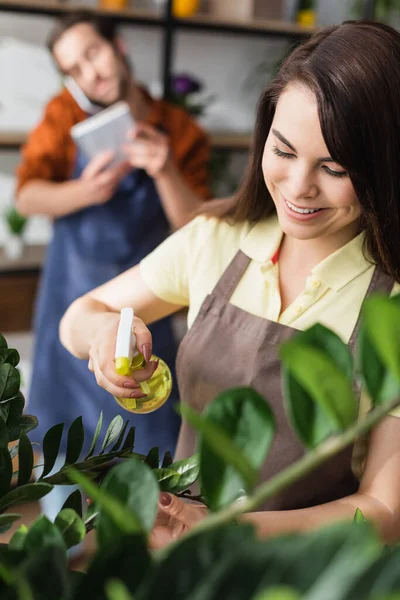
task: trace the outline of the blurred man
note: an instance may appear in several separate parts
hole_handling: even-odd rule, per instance
[[[39,428],[33,437],[39,440],[50,426],[62,421],[68,423],[83,414],[86,434],[85,447],[89,445],[100,411],[104,411],[104,420],[108,422],[121,411],[110,395],[100,389],[86,364],[72,357],[58,342],[58,328],[61,317],[73,300],[137,263],[166,237],[170,230],[182,226],[210,195],[207,171],[209,148],[207,137],[187,113],[163,101],[154,100],[136,83],[112,21],[84,13],[75,13],[60,20],[50,36],[48,46],[59,69],[65,78],[66,87],[47,106],[42,120],[28,139],[18,171],[17,207],[23,215],[45,214],[54,219],[54,235],[49,246],[38,299],[35,327],[35,353],[29,402],[30,411],[39,417]],[[88,163],[77,151],[70,135],[70,128],[97,111],[124,99],[129,105],[137,126],[133,135],[135,143],[126,150],[126,161],[113,166],[111,154],[101,154]],[[136,451],[144,453],[157,444],[161,451],[174,450],[179,423],[170,400],[157,412],[131,419],[136,425]],[[155,353],[165,359],[174,372],[176,348],[170,319],[166,319],[152,327]]]

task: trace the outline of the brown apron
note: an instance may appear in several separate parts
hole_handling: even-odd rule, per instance
[[[296,334],[298,330],[251,314],[229,303],[230,298],[246,269],[251,259],[239,250],[217,283],[212,293],[206,297],[193,324],[180,345],[177,360],[177,375],[181,399],[199,412],[224,389],[241,386],[250,386],[267,398],[275,415],[276,425],[275,438],[266,461],[261,470],[261,481],[267,480],[303,456],[305,451],[292,429],[284,410],[281,381],[281,369],[278,354],[279,345]],[[259,510],[283,510],[303,508],[334,500],[353,493],[357,490],[358,483],[351,469],[352,445],[305,477],[264,504]],[[176,452],[176,459],[187,457],[195,453],[195,433],[185,420],[182,425]],[[389,294],[395,281],[376,268],[367,291],[365,299],[375,290]],[[360,323],[360,316],[350,338],[349,345],[353,353]]]

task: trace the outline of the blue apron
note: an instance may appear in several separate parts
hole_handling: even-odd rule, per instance
[[[76,298],[113,278],[137,263],[163,241],[169,233],[169,226],[153,181],[143,170],[137,169],[128,174],[111,200],[103,205],[93,206],[55,220],[52,240],[49,246],[38,295],[35,319],[35,349],[28,412],[38,417],[39,427],[30,434],[32,440],[41,442],[46,431],[56,423],[65,422],[68,427],[75,418],[82,414],[85,432],[85,451],[89,448],[100,412],[103,411],[103,433],[111,420],[118,414],[136,427],[135,450],[144,454],[157,445],[162,453],[167,450],[174,451],[180,423],[174,407],[178,398],[176,383],[170,400],[160,409],[147,415],[136,415],[125,411],[118,406],[110,394],[98,386],[93,373],[88,370],[87,361],[76,359],[60,344],[58,330],[61,317]],[[164,359],[170,367],[175,382],[176,343],[170,317],[151,325],[154,353]],[[74,178],[78,178],[87,162],[78,155]],[[66,432],[62,443],[65,449]]]

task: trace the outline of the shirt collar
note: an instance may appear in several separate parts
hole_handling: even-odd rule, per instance
[[[253,260],[264,263],[271,259],[280,246],[283,235],[277,216],[274,215],[268,218],[258,221],[241,241],[240,248],[243,252]]]
[[[372,266],[370,262],[364,257],[363,246],[365,235],[363,232],[329,256],[312,269],[312,275],[323,282],[334,291],[338,291],[352,280]],[[283,234],[279,224],[278,217],[274,215],[255,224],[243,239],[240,245],[240,249],[253,260],[266,264],[271,259],[280,246]]]
[[[366,233],[362,232],[342,247],[322,261],[311,270],[314,277],[323,281],[334,291],[338,291],[351,281],[364,272],[369,268],[372,268],[372,263],[364,257],[363,248]]]

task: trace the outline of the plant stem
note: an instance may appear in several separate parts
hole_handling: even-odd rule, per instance
[[[241,514],[253,511],[268,499],[281,491],[312,471],[322,463],[348,446],[352,441],[366,433],[393,409],[400,404],[400,397],[375,408],[361,421],[357,422],[341,434],[328,439],[312,451],[271,479],[260,485],[251,496],[242,502],[232,504],[219,512],[210,515],[195,527],[187,532],[184,537],[187,538],[202,532],[232,521]],[[168,551],[177,543],[175,542],[168,547]]]

